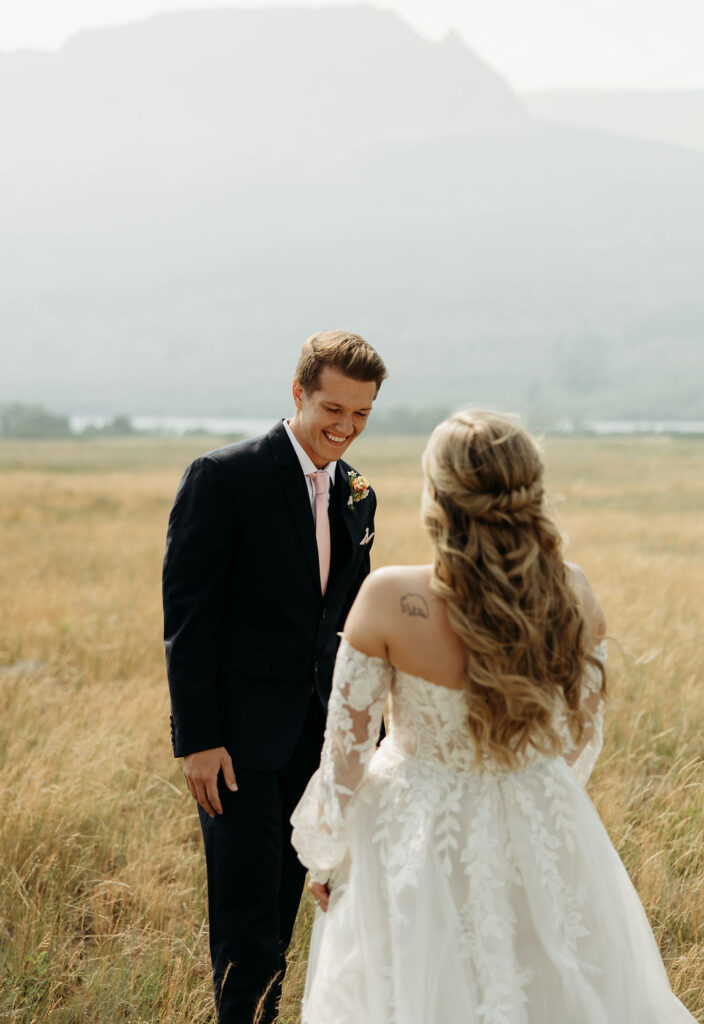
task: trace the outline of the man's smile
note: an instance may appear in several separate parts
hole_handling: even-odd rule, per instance
[[[322,430],[327,440],[334,444],[341,444],[346,442],[348,438],[343,436],[337,435],[331,433],[326,430]]]

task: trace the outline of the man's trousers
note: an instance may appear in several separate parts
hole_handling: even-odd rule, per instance
[[[316,695],[312,695],[304,727],[290,761],[278,771],[256,771],[235,767],[238,790],[232,793],[219,778],[219,792],[224,812],[212,819],[198,807],[206,855],[210,941],[215,999],[218,1010],[218,1024],[251,1024],[258,1004],[268,986],[260,1024],[275,1022],[286,964],[285,953],[290,942],[306,872],[290,844],[291,827],[289,819],[319,761],[324,731],[324,713]]]

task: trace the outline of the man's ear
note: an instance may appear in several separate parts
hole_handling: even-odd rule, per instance
[[[296,409],[302,409],[302,398],[304,390],[303,386],[299,383],[298,379],[294,377],[292,384],[292,393]]]

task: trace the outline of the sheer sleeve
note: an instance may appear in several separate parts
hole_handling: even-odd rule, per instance
[[[572,768],[579,781],[586,786],[601,751],[603,743],[603,699],[601,693],[601,674],[596,666],[588,665],[585,673],[582,702],[588,716],[582,741],[579,745],[575,745],[570,735],[564,717],[557,727],[563,740],[563,757]],[[591,654],[603,663],[606,659],[606,645],[603,641],[592,650]]]
[[[326,882],[345,857],[349,843],[348,834],[350,806],[363,781],[367,765],[375,749],[378,740],[384,704],[390,687],[393,670],[389,662],[383,659],[369,656],[355,649],[342,638],[335,667],[320,767],[311,779],[291,819],[293,827],[292,842],[301,862],[308,868],[313,881]]]

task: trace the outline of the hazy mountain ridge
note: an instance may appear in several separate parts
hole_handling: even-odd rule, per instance
[[[528,111],[535,117],[571,126],[606,131],[618,135],[700,151],[704,151],[704,90],[546,90],[522,93],[520,97]]]
[[[0,252],[6,295],[0,302],[0,338],[17,355],[1,383],[0,399],[39,401],[85,411],[253,413],[278,411],[286,401],[293,353],[308,332],[340,324],[363,332],[382,350],[392,373],[384,394],[390,404],[455,405],[471,399],[556,415],[702,415],[704,303],[698,279],[704,253],[704,159],[696,154],[536,123],[504,82],[456,39],[427,43],[392,14],[362,7],[319,10],[223,11],[162,15],[124,28],[81,33],[56,55],[0,55],[0,126],[9,144],[0,158],[0,210],[7,228]]]
[[[284,155],[314,156],[310,146],[325,137],[324,159],[368,142],[407,142],[512,130],[527,119],[522,107],[501,78],[480,62],[454,36],[437,45],[423,40],[393,14],[364,7],[334,9],[285,9],[170,13],[119,28],[81,32],[54,55],[18,54],[0,58],[0,119],[11,149],[13,132],[26,147],[28,113],[42,133],[35,134],[36,155],[83,143],[82,157],[123,150],[138,144],[170,148],[182,158],[204,143],[218,145],[218,154],[260,165]],[[17,104],[17,95],[25,96],[29,110]]]

